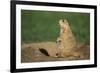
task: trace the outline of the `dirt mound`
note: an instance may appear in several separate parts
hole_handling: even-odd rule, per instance
[[[40,43],[30,43],[26,44],[28,43],[22,44],[21,51],[21,61],[22,63],[29,62],[38,62],[53,61],[61,61],[76,60],[83,60],[91,58],[90,57],[90,49],[89,45],[85,45],[81,44],[78,45],[79,49],[78,47],[74,52],[70,52],[71,53],[73,53],[71,54],[70,54],[64,58],[58,57],[56,57],[57,53],[57,47],[55,42],[42,42]],[[47,53],[48,53],[49,56],[45,55],[44,53],[39,50],[39,48],[45,49],[43,50]],[[74,53],[75,53],[74,57],[72,54]],[[79,55],[81,56],[76,56]]]

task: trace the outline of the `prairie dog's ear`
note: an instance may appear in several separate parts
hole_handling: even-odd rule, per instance
[[[68,21],[65,19],[63,19],[63,23],[67,25],[69,25]]]

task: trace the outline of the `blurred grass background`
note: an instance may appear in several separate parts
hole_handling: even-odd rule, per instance
[[[30,42],[35,42],[50,41],[56,41],[56,40],[59,35],[59,27],[58,23],[59,19],[67,19],[69,23],[73,33],[74,33],[76,40],[80,42],[89,43],[90,37],[90,14],[88,13],[83,13],[67,12],[58,12],[46,11],[42,11],[26,10],[21,10],[21,39],[22,43],[25,42],[23,43]]]

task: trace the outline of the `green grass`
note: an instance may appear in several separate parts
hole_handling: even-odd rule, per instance
[[[21,38],[22,42],[35,42],[50,41],[56,41],[56,40],[59,35],[59,27],[58,23],[59,19],[63,19],[61,18],[67,19],[69,23],[73,33],[74,33],[75,37],[76,37],[77,41],[82,42],[89,42],[90,38],[90,14],[88,13],[83,13],[67,12],[58,12],[42,11],[38,11],[26,10],[22,10],[21,13]]]

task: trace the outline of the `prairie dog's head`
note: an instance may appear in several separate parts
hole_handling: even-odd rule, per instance
[[[60,27],[61,26],[65,24],[68,25],[68,21],[65,19],[60,19],[59,22]]]

